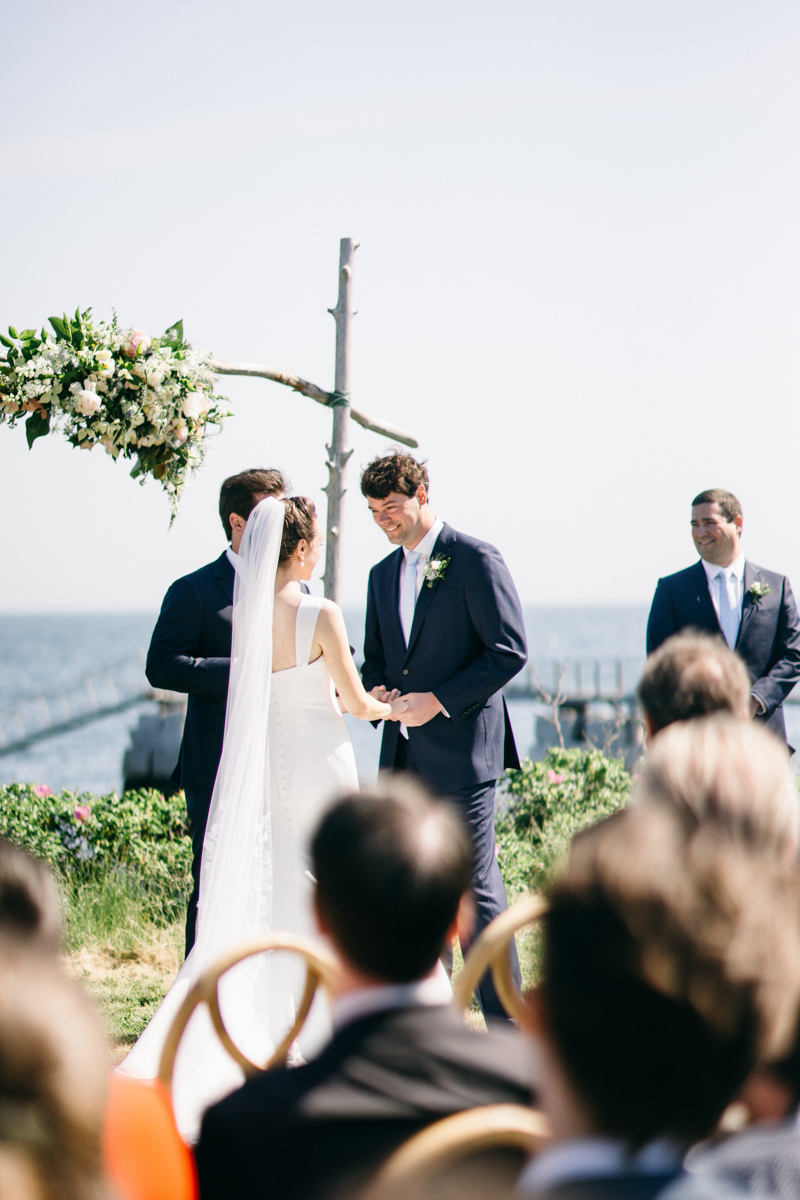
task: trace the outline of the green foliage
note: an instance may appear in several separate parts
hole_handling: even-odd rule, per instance
[[[542,760],[535,762],[525,758],[520,769],[510,769],[505,774],[503,789],[509,800],[507,809],[497,815],[495,823],[500,868],[510,897],[529,890],[541,890],[549,883],[574,834],[626,805],[630,790],[632,776],[621,759],[607,757],[598,750],[563,749],[551,748]]]
[[[110,916],[126,897],[151,919],[164,923],[175,919],[184,908],[191,886],[191,842],[188,833],[183,793],[167,797],[154,790],[131,791],[120,797],[113,793],[98,797],[66,791],[54,794],[44,787],[16,783],[0,787],[0,834],[51,865],[72,892],[83,883],[101,881],[103,885],[98,894],[109,908],[109,932],[119,917]]]

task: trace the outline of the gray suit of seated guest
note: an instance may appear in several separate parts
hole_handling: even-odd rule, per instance
[[[227,550],[217,560],[174,582],[167,592],[150,643],[145,672],[152,687],[189,694],[181,751],[172,779],[185,791],[193,850],[193,890],[188,903],[186,929],[186,955],[194,943],[201,857],[209,806],[222,749],[231,654],[233,598],[235,571]],[[280,499],[287,487],[281,472],[270,469],[254,469],[226,479],[221,487],[219,512],[234,555],[238,550],[246,522],[255,505],[268,494]]]
[[[324,817],[313,843],[318,917],[342,960],[341,990],[333,1002],[334,1038],[318,1057],[304,1066],[274,1071],[248,1080],[242,1088],[208,1110],[203,1121],[196,1156],[202,1200],[256,1200],[318,1200],[352,1194],[397,1146],[431,1122],[479,1104],[531,1102],[530,1071],[522,1035],[506,1026],[483,1033],[470,1030],[447,1001],[448,990],[437,961],[444,939],[453,931],[460,901],[470,881],[469,846],[464,828],[449,807],[431,801],[417,784],[398,780],[341,802]]]

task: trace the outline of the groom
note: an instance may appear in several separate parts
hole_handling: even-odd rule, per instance
[[[166,594],[151,641],[146,664],[146,676],[153,687],[189,694],[180,758],[173,777],[185,791],[193,851],[193,889],[188,903],[186,927],[186,955],[194,945],[202,849],[211,796],[222,750],[231,651],[234,578],[233,554],[237,554],[248,517],[257,504],[268,495],[280,500],[288,488],[282,473],[274,469],[252,469],[225,479],[220,492],[219,513],[230,546],[215,561],[174,582]]]
[[[361,487],[376,522],[397,549],[370,571],[365,637],[364,686],[378,698],[398,688],[410,705],[400,721],[384,724],[380,768],[415,773],[434,791],[457,805],[471,833],[474,856],[472,887],[476,908],[474,937],[508,906],[495,852],[494,803],[497,780],[507,766],[520,766],[501,688],[523,668],[528,654],[519,597],[503,559],[493,546],[455,531],[432,513],[428,501],[429,478],[425,466],[410,456],[396,453],[373,460],[362,474]],[[479,997],[485,1016],[506,1017],[489,974],[480,982]],[[519,983],[519,966],[512,941],[512,968]],[[466,953],[470,941],[462,937],[462,949]]]

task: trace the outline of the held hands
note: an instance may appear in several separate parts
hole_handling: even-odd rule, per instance
[[[400,714],[406,712],[408,708],[408,703],[404,700],[400,700],[400,689],[387,690],[384,685],[378,685],[371,690],[369,694],[381,703],[388,704],[390,708],[390,714],[383,719],[388,720],[400,720]]]
[[[427,723],[444,710],[441,704],[432,692],[424,693],[409,693],[401,698],[407,702],[407,709],[399,719],[407,726],[420,726]]]

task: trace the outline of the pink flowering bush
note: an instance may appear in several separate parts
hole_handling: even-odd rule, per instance
[[[511,769],[505,772],[495,824],[500,869],[510,895],[546,887],[575,833],[627,804],[632,776],[621,759],[607,757],[597,750],[551,748],[542,760],[535,762],[525,758],[520,769]]]
[[[191,887],[191,842],[188,831],[183,793],[168,797],[154,790],[129,791],[120,797],[114,792],[101,796],[63,791],[55,794],[47,786],[16,783],[0,787],[0,835],[45,861],[63,875],[78,879],[105,878],[109,871],[138,893],[161,919],[171,919],[180,914]]]

